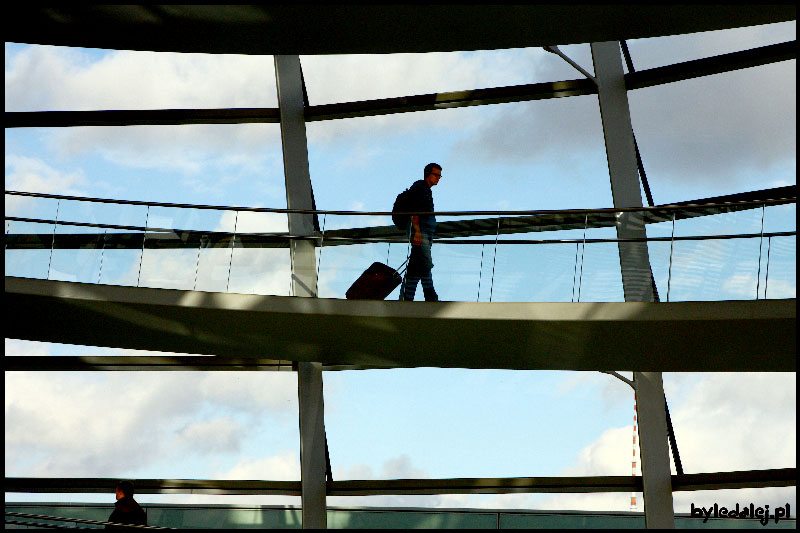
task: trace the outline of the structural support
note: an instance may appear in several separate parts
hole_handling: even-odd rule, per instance
[[[302,517],[303,528],[326,528],[326,468],[322,365],[315,362],[297,362],[298,380],[301,473]],[[304,109],[304,95],[302,74],[299,55],[285,56],[279,55],[274,57],[280,117],[287,201],[287,209],[311,210],[314,206],[309,169]],[[302,297],[317,297],[317,290],[314,244],[313,240],[291,240],[290,246],[292,295]],[[288,218],[288,231],[291,236],[307,236],[314,235],[313,215],[289,213]]]
[[[635,149],[619,41],[591,43],[611,184],[614,207],[641,207],[642,203]],[[640,453],[642,464],[643,489],[646,523],[648,528],[674,528],[674,516],[662,377],[660,372],[634,372],[634,380],[637,384],[636,401],[638,410]],[[647,244],[643,242],[620,242],[619,252],[625,302],[653,302],[654,295]],[[619,215],[617,225],[618,238],[646,238],[644,221],[637,214],[628,212]]]

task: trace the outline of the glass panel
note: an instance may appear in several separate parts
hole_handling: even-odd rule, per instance
[[[235,55],[112,50],[6,43],[6,111],[39,111],[117,109],[163,109],[277,107],[277,100],[273,57],[258,55]],[[31,91],[29,83],[36,83],[37,91]]]
[[[78,196],[203,205],[266,207],[286,207],[279,124],[208,124],[201,125],[49,128],[13,128],[6,131],[6,141],[11,150],[7,158],[7,188]]]
[[[148,286],[189,290],[196,289],[199,279],[202,248],[208,247],[211,242],[216,246],[224,245],[226,241],[220,242],[217,236],[209,237],[208,232],[233,231],[232,223],[227,224],[228,228],[222,229],[223,222],[226,218],[225,211],[201,209],[176,208],[153,206],[149,209],[148,222],[148,234],[144,242],[145,250],[140,281],[140,286]],[[233,220],[234,212],[226,217]],[[157,231],[160,229],[170,229],[175,231]]]
[[[15,239],[18,244],[5,250],[5,276],[11,276],[44,279],[48,279],[50,262],[52,255],[51,247],[54,229],[54,224],[47,224],[12,221],[6,221],[7,239]]]
[[[547,476],[563,475],[563,468],[611,427],[621,446],[595,475],[630,475],[633,392],[627,386],[608,376],[587,372],[570,373],[566,372],[435,369],[396,369],[325,373],[326,401],[326,425],[334,479],[376,479]],[[357,437],[367,425],[374,428],[367,440]],[[375,425],[374,420],[391,420],[390,424]],[[578,417],[581,424],[562,423]],[[546,449],[547,455],[533,452]],[[435,335],[435,330],[419,333]]]
[[[641,39],[627,40],[635,70],[641,70],[744,50],[788,41],[796,39],[796,21],[715,31]]]
[[[137,206],[125,206],[127,209],[118,205],[66,200],[60,201],[59,223],[56,230],[50,279],[88,283],[96,283],[102,278],[102,268],[105,262],[105,249],[109,244],[112,248],[118,240],[116,235],[134,233],[129,230],[78,225],[76,224],[121,225],[133,225],[142,226],[143,219],[137,219],[142,210],[130,209]]]
[[[797,65],[792,60],[777,63],[636,90],[628,92],[633,128],[656,204],[692,200],[788,185],[796,183],[796,109],[794,83]],[[729,51],[746,49],[740,43],[732,42]],[[664,50],[658,45],[659,56]]]
[[[5,226],[6,236],[5,265],[5,276],[11,276],[47,279],[51,255],[52,237],[55,229],[53,224],[12,221],[6,220]],[[59,205],[57,200],[53,199],[5,195],[5,210],[6,216],[44,220],[55,220],[58,215]]]
[[[766,257],[766,241],[762,242],[760,237],[749,238],[675,241],[673,250],[670,301],[744,299],[755,299],[758,282],[760,256]],[[745,211],[700,217],[675,221],[675,236],[761,234],[762,209],[754,209]]]
[[[646,231],[648,238],[664,238],[667,240],[648,242],[648,252],[659,301],[666,302],[671,295],[670,276],[670,264],[672,248],[672,242],[673,224],[671,218],[672,214],[668,214],[669,220],[662,222],[647,224]]]
[[[788,237],[772,237],[768,244],[768,261],[763,268],[763,279],[760,285],[762,297],[779,299],[784,298],[796,298],[796,260],[797,256],[796,245],[796,236]]]
[[[615,242],[587,242],[582,253],[582,264],[578,264],[578,278],[580,299],[575,301],[588,302],[617,302],[624,301],[624,296],[620,266],[619,245]],[[586,239],[617,239],[615,228],[589,228],[586,233]]]
[[[553,209],[564,208],[595,208],[611,205],[604,145],[595,97],[576,97],[533,102],[441,110],[425,113],[408,113],[343,120],[311,122],[307,125],[310,165],[317,207],[321,209],[346,209],[390,212],[397,195],[422,177],[423,169],[428,162],[437,162],[443,166],[442,180],[432,191],[436,211]]]
[[[491,253],[493,246],[462,244],[433,244],[432,251],[432,256],[435,267],[432,271],[434,286],[441,301],[479,301],[480,293],[484,292],[488,301],[491,275]],[[418,288],[415,299],[423,301],[424,297],[422,289]],[[490,252],[485,253],[488,247]]]
[[[276,295],[290,295],[291,279],[291,263],[288,245],[283,242],[277,242],[267,247],[249,247],[241,242],[250,234],[288,234],[288,223],[286,214],[241,211],[236,214],[228,214],[228,227],[234,222],[236,235],[241,237],[232,248],[232,255],[227,256],[219,249],[213,264],[215,284],[221,282],[222,276],[229,272],[230,280],[227,284],[227,291],[235,293]]]
[[[760,283],[760,297],[773,298],[796,298],[796,236],[788,237],[774,237],[765,240],[766,255],[762,263],[762,269]],[[796,231],[796,204],[773,206],[767,207],[764,218],[764,233],[776,232]]]
[[[299,480],[297,380],[294,372],[5,372],[6,398],[14,404],[6,412],[6,422],[16,429],[5,436],[7,476],[86,477],[180,479],[240,479]],[[124,442],[129,453],[120,455],[119,442]]]
[[[584,77],[560,58],[539,48],[514,49],[443,53],[436,52],[415,54],[405,53],[374,55],[319,55],[302,57],[303,72],[311,105],[316,105],[434,93],[535,83],[580,78]],[[588,45],[574,45],[562,49],[586,69],[591,70],[591,59],[588,55]]]

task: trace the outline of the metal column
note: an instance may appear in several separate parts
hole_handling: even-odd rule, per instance
[[[601,115],[603,126],[614,207],[641,207],[642,203],[632,129],[619,41],[591,43]],[[674,528],[674,518],[663,386],[661,372],[634,372],[634,380],[637,385],[636,393],[646,524],[648,528]],[[647,242],[620,242],[619,253],[625,301],[653,301],[654,297]],[[640,215],[626,213],[618,217],[617,238],[646,238],[645,227]]]
[[[326,468],[322,365],[314,362],[299,362],[297,366],[298,381],[302,505],[302,528],[326,528]],[[299,56],[275,55],[275,68],[279,106],[287,201],[287,209],[312,210],[314,204],[309,169],[306,131],[304,113],[303,81]],[[292,286],[293,296],[316,297],[317,284],[315,263],[314,240],[291,240],[290,246]],[[291,236],[314,236],[313,214],[288,214],[288,231]]]

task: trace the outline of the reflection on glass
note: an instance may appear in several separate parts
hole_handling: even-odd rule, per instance
[[[54,224],[33,223],[14,221],[7,221],[6,247],[5,254],[5,275],[41,279],[47,279],[51,255],[51,249]]]
[[[787,298],[796,298],[796,237],[791,235],[786,237],[772,237],[768,240],[767,249],[767,259],[760,288],[761,292],[760,298],[782,299]]]

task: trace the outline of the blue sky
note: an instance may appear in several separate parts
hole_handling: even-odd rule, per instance
[[[633,391],[610,376],[592,373],[415,369],[325,373],[326,423],[335,478],[480,477],[630,474]],[[298,479],[299,473],[296,379],[292,373],[6,373],[6,476]],[[310,173],[318,209],[388,211],[397,193],[418,178],[427,162],[440,162],[444,178],[433,191],[437,211],[604,208],[612,205],[597,98],[583,97],[308,123]],[[154,127],[15,129],[6,130],[6,189],[135,200],[260,207],[286,207],[278,124]],[[633,124],[656,204],[796,184],[796,61],[792,61],[629,92]],[[5,44],[6,111],[277,106],[272,57],[104,51]],[[686,472],[701,472],[796,466],[796,377],[782,374],[666,374],[664,380]],[[578,78],[580,74],[561,59],[538,48],[438,54],[301,57],[310,103],[318,104]],[[434,247],[434,277],[443,300],[571,301],[576,246],[499,247],[495,261],[493,246]],[[711,241],[674,247],[672,300],[755,298],[758,257],[756,241]],[[796,39],[795,22],[743,29],[628,42],[636,70]],[[416,505],[628,510],[628,494],[330,498],[332,505]],[[225,289],[228,257],[225,250],[185,251],[143,256],[141,284],[169,288]],[[138,270],[138,252],[118,251],[100,257],[95,251],[54,253],[51,278],[129,284]],[[288,295],[288,254],[282,250],[236,250],[231,266],[231,291]],[[319,293],[340,298],[353,279],[375,259],[399,264],[405,250],[374,245],[322,249]],[[586,246],[581,301],[622,300],[615,244]],[[769,297],[796,297],[795,238],[773,241]],[[772,506],[795,502],[795,488],[675,495],[676,512],[688,512],[690,502],[752,499]],[[752,211],[676,224],[676,234],[759,232],[761,212]],[[153,209],[148,225],[231,230],[231,213]],[[63,202],[58,217],[142,226],[147,212],[141,208],[107,209]],[[6,354],[101,355],[109,350],[6,340]],[[43,258],[6,252],[6,274],[41,276]],[[247,214],[237,219],[237,231],[286,230],[282,216]],[[53,218],[55,202],[7,200],[5,213]],[[141,496],[143,501],[300,502],[291,498],[231,498],[203,496]],[[768,208],[765,230],[795,230],[795,207]],[[651,258],[662,299],[666,294],[669,246],[652,245]],[[388,217],[327,216],[327,229],[388,224]],[[575,61],[592,71],[589,44],[560,47]],[[64,495],[6,495],[7,499],[65,500]],[[534,238],[580,238],[582,231],[530,235]],[[650,235],[669,235],[672,227],[647,228]],[[587,237],[614,237],[608,230],[589,230]],[[96,495],[72,497],[80,501],[111,501]]]

